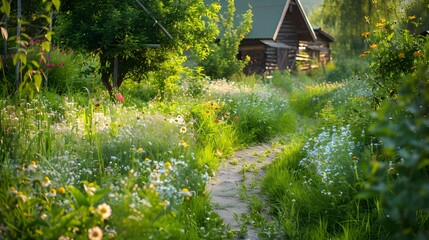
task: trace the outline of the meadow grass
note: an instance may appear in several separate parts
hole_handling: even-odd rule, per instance
[[[208,178],[214,175],[220,164],[242,147],[280,137],[283,149],[269,166],[261,184],[268,203],[249,195],[243,185],[242,196],[249,204],[252,215],[246,217],[238,216],[240,221],[253,222],[259,229],[260,236],[267,238],[316,239],[372,239],[388,233],[377,221],[386,217],[379,198],[361,193],[369,181],[367,170],[380,144],[365,131],[370,125],[371,92],[366,78],[354,78],[338,83],[324,83],[306,76],[275,73],[271,82],[263,82],[255,76],[237,76],[237,82],[227,81],[207,82],[197,97],[186,90],[166,102],[157,101],[154,91],[138,98],[139,92],[151,87],[125,83],[123,90],[125,103],[112,103],[107,94],[99,91],[62,95],[44,92],[32,100],[0,99],[0,159],[1,167],[0,192],[0,238],[64,239],[68,238],[85,239],[99,230],[104,236],[125,239],[145,238],[164,239],[233,239],[233,234],[212,209],[205,188]],[[266,224],[262,213],[262,206],[269,208],[274,221]],[[244,177],[253,166],[244,166],[242,172]],[[243,228],[240,234],[245,234],[247,230]],[[421,218],[427,218],[423,212]]]
[[[382,216],[381,212],[376,210],[377,199],[360,199],[359,194],[363,184],[363,175],[359,153],[366,144],[367,138],[364,130],[369,124],[369,104],[370,94],[366,89],[365,81],[352,79],[341,83],[314,83],[297,89],[289,94],[291,110],[295,112],[297,119],[302,118],[298,127],[301,131],[288,135],[289,139],[284,147],[284,151],[278,154],[274,163],[270,165],[262,183],[262,188],[272,205],[272,211],[283,228],[285,236],[294,239],[367,239],[377,238],[380,233],[380,225],[376,223],[376,219]]]
[[[293,126],[293,119],[287,116],[286,101],[274,93],[266,93],[267,87],[254,83],[247,87],[242,84],[231,88],[233,93],[212,90],[196,98],[186,94],[166,102],[151,101],[141,104],[139,98],[134,99],[126,95],[125,102],[116,104],[109,101],[109,97],[103,92],[76,93],[61,96],[46,91],[32,100],[1,100],[1,169],[2,173],[0,206],[2,219],[0,223],[2,238],[68,238],[84,239],[100,230],[104,235],[123,239],[141,237],[163,239],[195,239],[199,238],[222,239],[231,237],[221,220],[210,208],[209,198],[205,195],[204,190],[208,177],[216,170],[221,162],[241,146],[269,139],[284,129],[280,120],[290,119],[287,126]],[[97,208],[104,209],[105,213],[97,212]],[[16,209],[9,208],[16,205]]]

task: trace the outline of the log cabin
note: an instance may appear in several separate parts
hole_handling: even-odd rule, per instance
[[[315,41],[317,37],[310,24],[299,0],[235,0],[236,14],[244,13],[251,5],[253,14],[252,30],[241,43],[239,47],[239,57],[249,56],[251,60],[244,70],[246,74],[254,73],[259,74],[270,73],[277,69],[280,70],[292,70],[296,69],[296,59],[299,48],[299,43],[304,41],[309,42]]]

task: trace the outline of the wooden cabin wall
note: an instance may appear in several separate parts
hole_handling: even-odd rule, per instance
[[[295,13],[299,11],[299,10],[296,5],[295,5],[291,3],[292,11],[288,10],[285,17],[278,34],[277,38],[277,42],[281,42],[293,47],[296,47],[296,49],[289,49],[288,53],[289,55],[289,62],[288,60],[289,66],[287,66],[291,69],[295,69],[296,65],[296,59],[297,51],[299,44],[299,37],[297,32],[296,21]]]
[[[244,70],[245,75],[246,74],[250,74],[254,73],[259,74],[263,74],[265,71],[266,60],[266,56],[265,53],[266,49],[265,45],[260,42],[259,40],[257,41],[247,40],[243,40],[239,48],[239,57],[243,59],[247,56],[251,57],[250,58],[250,61],[246,66]]]

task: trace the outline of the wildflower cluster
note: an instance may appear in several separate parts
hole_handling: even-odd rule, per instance
[[[402,26],[410,25],[419,26],[415,16],[409,16],[401,19],[397,22],[390,22],[385,19],[381,19],[372,33],[366,32],[361,34],[370,48],[359,56],[362,57],[370,55],[370,67],[374,75],[374,81],[373,88],[376,95],[374,99],[374,105],[377,107],[386,96],[393,97],[397,95],[398,84],[400,78],[405,75],[415,73],[416,68],[422,60],[422,53],[424,37],[413,35],[408,29]]]
[[[320,190],[322,194],[333,197],[333,199],[340,198],[348,191],[350,184],[353,179],[353,167],[355,166],[353,162],[353,153],[355,144],[348,125],[344,127],[325,129],[318,135],[314,138],[309,140],[304,146],[302,150],[305,153],[306,157],[299,162],[299,166],[308,171],[310,175],[302,177],[305,179],[304,184],[321,186]]]
[[[109,204],[105,203],[98,204],[98,201],[103,197],[104,193],[98,191],[99,187],[93,183],[84,182],[84,187],[86,196],[73,186],[66,186],[56,181],[46,174],[43,165],[39,165],[34,159],[28,164],[13,166],[13,169],[16,179],[12,179],[13,185],[9,186],[6,193],[3,188],[0,190],[3,197],[0,200],[0,208],[4,213],[0,223],[0,238],[14,238],[29,237],[37,239],[45,238],[56,239],[70,239],[87,233],[89,239],[101,239],[105,231],[101,231],[101,227],[105,226],[105,221],[111,217],[112,213],[112,209]],[[8,227],[17,224],[25,231],[17,231],[13,228]],[[14,206],[13,210],[6,211],[10,206]]]

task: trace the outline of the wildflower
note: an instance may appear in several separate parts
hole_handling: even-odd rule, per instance
[[[66,64],[64,62],[60,62],[59,65],[59,67],[62,67]]]
[[[181,141],[180,139],[179,146],[181,146],[185,148],[189,147],[188,146],[188,144],[182,139]]]
[[[56,190],[61,194],[65,194],[66,193],[66,189],[65,188],[61,186],[62,187],[60,187]]]
[[[147,161],[149,161],[151,160],[147,157],[146,156],[145,161],[149,162]]]
[[[210,111],[208,110],[206,110],[206,114],[210,114]]]
[[[405,59],[405,53],[400,53],[399,56],[401,59]]]
[[[46,194],[51,197],[55,197],[57,194],[56,189],[55,188],[51,188],[49,192]]]
[[[9,187],[8,193],[13,194],[17,194],[18,192],[16,188],[12,186],[13,187]]]
[[[367,55],[363,53],[359,55],[359,58],[361,58]]]
[[[91,240],[101,240],[103,236],[103,233],[100,227],[96,226],[97,227],[94,227],[88,230],[88,239]]]
[[[22,199],[23,202],[26,202],[27,198],[28,197],[24,195],[23,192],[19,191],[18,193],[17,191],[17,196]]]
[[[371,32],[366,32],[368,31],[364,32],[360,35],[363,37],[367,37],[370,33]]]
[[[84,185],[84,190],[89,194],[87,195],[93,196],[96,190],[95,185],[94,183],[89,183],[88,186],[85,184]]]
[[[59,48],[56,44],[53,48],[56,50]]]
[[[139,147],[141,148],[138,148],[137,152],[140,153],[144,152],[143,148]]]
[[[66,54],[65,51],[61,51],[61,54],[64,55]]]
[[[108,219],[111,215],[112,211],[111,207],[108,204],[104,203],[99,205],[98,204],[97,210],[98,214],[102,217],[102,220]]]
[[[187,128],[184,126],[183,125],[180,129],[180,133],[186,133],[187,132]]]
[[[70,238],[65,236],[61,236],[57,239],[60,240],[70,240]]]
[[[42,215],[40,216],[42,220],[45,220],[47,218],[47,214],[43,213],[44,214],[40,214]]]
[[[215,122],[218,123],[219,123],[219,119],[215,119]]]
[[[380,20],[382,23],[386,22],[386,19],[385,18],[381,18]]]
[[[125,100],[122,94],[121,93],[117,93],[116,97],[118,101],[122,103],[126,101]]]
[[[378,23],[377,22],[376,27],[381,28],[385,27],[384,26],[384,24],[382,23]]]
[[[352,156],[352,160],[357,160],[357,156]]]
[[[191,199],[189,198],[192,197],[192,192],[188,191],[190,190],[186,188],[183,188],[181,193],[183,193],[181,194],[186,197],[184,198],[187,200]]]
[[[369,47],[372,49],[378,48],[377,47],[377,45],[375,44],[373,44]]]
[[[50,179],[46,176],[45,176],[42,182],[42,186],[44,187],[48,187],[51,183]]]
[[[37,169],[37,165],[35,161],[33,160],[29,166],[28,166],[26,170],[29,171],[35,171]]]
[[[234,121],[238,121],[239,118],[238,117],[234,117],[233,121],[234,119]]]
[[[413,20],[416,19],[416,16],[413,15],[408,17],[409,20]]]
[[[170,168],[171,167],[171,163],[168,161],[166,162],[165,163],[165,167]]]
[[[421,56],[421,52],[418,50],[419,51],[415,51],[413,54],[414,57],[419,58]]]

